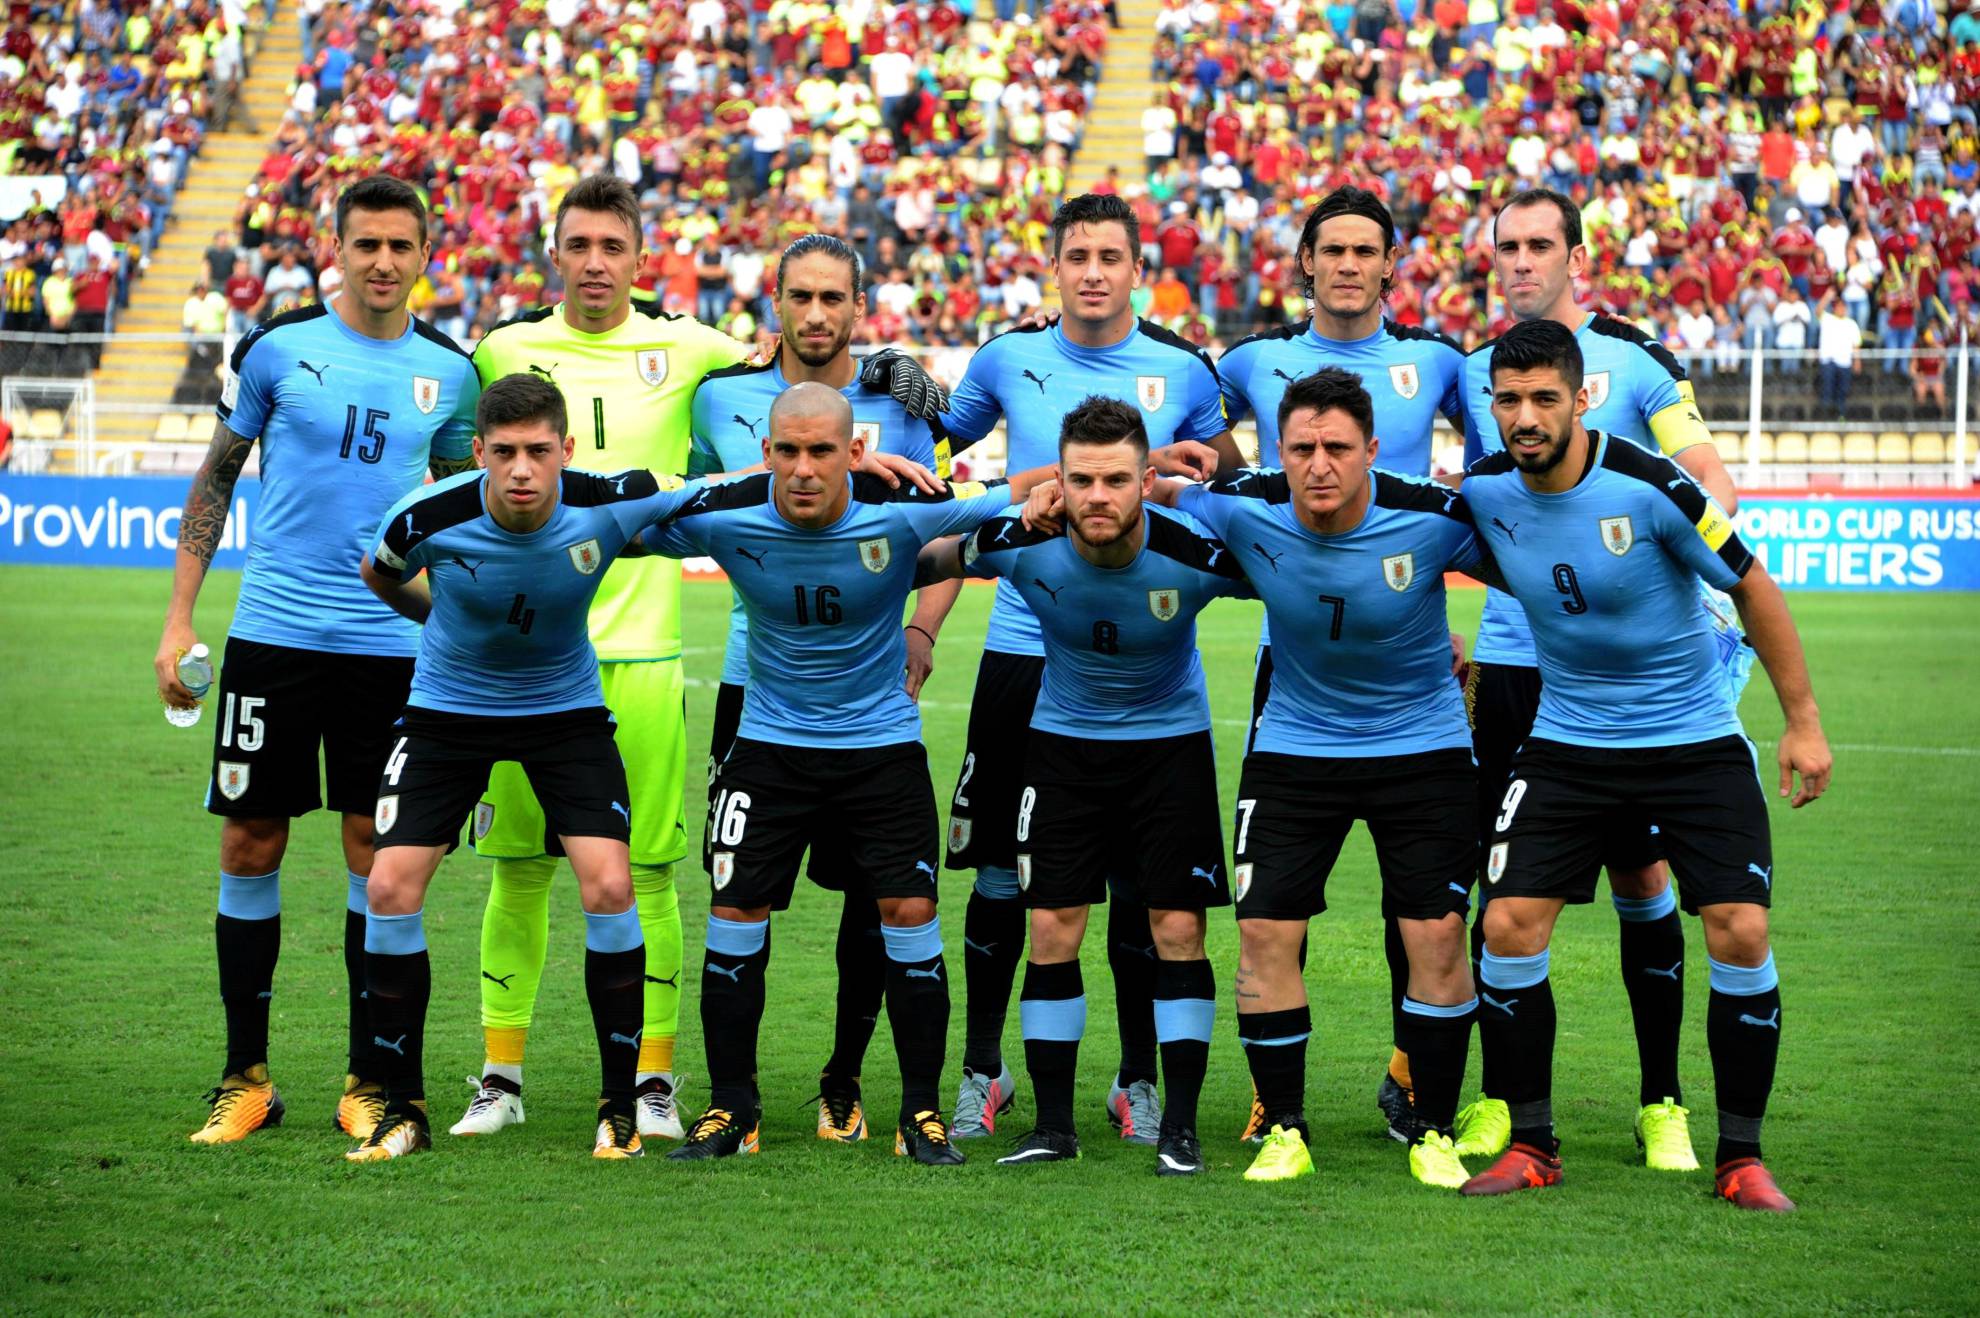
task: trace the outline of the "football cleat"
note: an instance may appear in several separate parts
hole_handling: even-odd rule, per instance
[[[1264,1138],[1259,1154],[1244,1174],[1244,1179],[1259,1182],[1287,1181],[1312,1174],[1314,1169],[1310,1153],[1299,1127],[1273,1124]]]
[[[1688,1130],[1688,1110],[1667,1097],[1661,1102],[1643,1106],[1635,1118],[1635,1136],[1637,1144],[1644,1154],[1646,1166],[1652,1169],[1678,1172],[1693,1171],[1699,1168]]]
[[[679,1081],[671,1075],[663,1074],[640,1085],[635,1097],[637,1133],[642,1137],[653,1137],[677,1140],[683,1138],[684,1132],[678,1111],[677,1093]]]
[[[205,1095],[212,1109],[202,1127],[188,1136],[193,1143],[213,1144],[237,1141],[256,1130],[280,1125],[285,1113],[285,1104],[270,1081],[265,1064],[255,1064],[246,1073],[225,1076],[220,1085]]]
[[[344,1096],[337,1100],[337,1128],[353,1139],[360,1140],[370,1135],[385,1114],[385,1086],[374,1080],[361,1080],[353,1075],[345,1075],[344,1080]]]
[[[924,1165],[959,1165],[966,1161],[965,1156],[951,1141],[947,1124],[936,1110],[922,1110],[897,1126],[896,1156],[911,1156],[915,1161]]]
[[[1560,1157],[1523,1143],[1514,1143],[1485,1171],[1469,1178],[1459,1187],[1462,1194],[1469,1196],[1500,1195],[1524,1190],[1557,1186],[1564,1180]]]
[[[525,1124],[525,1113],[520,1093],[501,1086],[507,1083],[498,1077],[488,1076],[479,1080],[469,1076],[467,1081],[477,1091],[461,1119],[449,1128],[451,1134],[457,1136],[476,1136],[491,1135],[512,1124]]]
[[[1193,1130],[1164,1123],[1159,1132],[1157,1146],[1156,1175],[1169,1177],[1197,1175],[1203,1172],[1204,1165],[1198,1138]]]
[[[1785,1213],[1795,1211],[1796,1204],[1781,1192],[1771,1175],[1758,1158],[1748,1157],[1731,1160],[1716,1169],[1716,1194],[1740,1208],[1753,1210]]]
[[[1511,1128],[1509,1108],[1505,1101],[1481,1095],[1478,1100],[1459,1109],[1454,1127],[1454,1148],[1459,1157],[1496,1157],[1507,1149],[1510,1143]]]
[[[1038,1127],[1025,1136],[1013,1152],[997,1160],[997,1165],[1018,1166],[1057,1161],[1077,1160],[1079,1156],[1077,1136],[1072,1132],[1065,1132]]]
[[[1258,1098],[1258,1086],[1254,1084],[1251,1088],[1251,1118],[1244,1123],[1244,1134],[1237,1137],[1247,1144],[1262,1144],[1265,1139],[1265,1106]]]
[[[755,1155],[759,1152],[759,1114],[751,1112],[747,1126],[732,1111],[711,1107],[700,1116],[687,1133],[685,1141],[666,1155],[672,1160],[704,1160],[743,1154]]]
[[[824,1085],[821,1078],[821,1090],[818,1101],[817,1139],[849,1143],[867,1140],[869,1133],[858,1086]]]
[[[1006,1064],[995,1078],[964,1068],[950,1134],[955,1141],[994,1134],[997,1117],[1012,1109],[1015,1095],[1014,1079]]]
[[[1409,1167],[1414,1178],[1427,1185],[1454,1190],[1461,1189],[1470,1178],[1449,1137],[1434,1130],[1427,1130],[1409,1149]]]
[[[632,1111],[605,1112],[601,1110],[600,1120],[596,1131],[592,1157],[599,1159],[628,1159],[642,1157],[645,1153],[637,1126],[637,1120]]]
[[[1155,1084],[1144,1080],[1137,1080],[1125,1088],[1120,1087],[1118,1079],[1107,1096],[1106,1109],[1109,1122],[1125,1141],[1152,1146],[1157,1145],[1162,1121],[1162,1107]]]
[[[370,1135],[362,1144],[346,1153],[347,1161],[364,1162],[389,1160],[431,1148],[429,1129],[423,1112],[416,1110],[396,1110],[388,1108]]]
[[[1387,1133],[1390,1138],[1406,1144],[1411,1142],[1416,1124],[1413,1100],[1413,1090],[1399,1082],[1391,1072],[1385,1071],[1377,1095],[1377,1103],[1387,1122]]]

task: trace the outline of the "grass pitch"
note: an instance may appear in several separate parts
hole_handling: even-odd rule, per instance
[[[812,1138],[815,1072],[829,1048],[837,897],[807,888],[778,924],[763,1049],[763,1156],[713,1165],[595,1163],[588,1155],[597,1068],[581,989],[582,936],[574,885],[562,879],[528,1067],[528,1125],[385,1167],[349,1167],[329,1122],[343,1067],[342,868],[328,818],[299,820],[285,866],[284,943],[273,1022],[273,1069],[289,1103],[289,1124],[220,1150],[187,1144],[220,1061],[221,1025],[211,947],[218,826],[199,807],[211,731],[177,732],[160,718],[148,667],[168,587],[162,572],[0,569],[7,877],[0,884],[0,1280],[7,1312],[761,1310],[1806,1312],[1968,1309],[1977,1295],[1974,986],[1980,953],[1971,823],[1980,771],[1979,600],[1960,596],[1795,596],[1838,769],[1830,797],[1798,814],[1776,804],[1777,934],[1787,1033],[1766,1138],[1770,1164],[1803,1211],[1779,1221],[1712,1203],[1709,1175],[1657,1175],[1639,1167],[1631,1137],[1636,1063],[1607,904],[1570,911],[1555,942],[1561,1024],[1556,1094],[1568,1183],[1555,1192],[1477,1203],[1415,1185],[1372,1104],[1388,1032],[1373,856],[1358,830],[1331,885],[1307,972],[1316,1022],[1308,1089],[1318,1175],[1283,1187],[1244,1184],[1247,1079],[1225,997],[1202,1110],[1207,1177],[1157,1182],[1149,1150],[1108,1139],[1099,1104],[1116,1058],[1105,956],[1088,940],[1091,1027],[1081,1059],[1082,1161],[1017,1173],[991,1165],[1003,1141],[969,1145],[970,1165],[944,1173],[901,1164],[885,1138],[898,1089],[884,1022],[865,1069],[875,1139],[851,1148]],[[479,1062],[475,954],[488,866],[461,854],[442,868],[426,907],[435,971],[426,1060],[437,1130],[458,1115]],[[952,785],[990,592],[972,589],[945,634],[923,705],[939,797]],[[1217,605],[1202,620],[1228,821],[1258,621],[1253,606]],[[689,747],[706,746],[727,601],[722,585],[688,586]],[[1714,1138],[1701,935],[1691,927],[1683,1069],[1701,1158]],[[688,994],[679,1057],[691,1110],[706,1098],[695,996]],[[238,578],[215,573],[199,610],[203,634],[219,648]],[[691,868],[682,886],[690,971],[696,966],[707,885]],[[1744,711],[1766,758],[1781,720],[1762,676]],[[959,968],[964,874],[943,874],[950,964]],[[1218,912],[1209,946],[1222,985],[1235,968],[1234,923]],[[1481,596],[1460,592],[1453,622],[1469,630]],[[1024,1085],[1015,1010],[1005,1048]],[[959,1056],[963,1004],[957,991],[949,1059]],[[1011,1129],[1030,1126],[1028,1085]]]

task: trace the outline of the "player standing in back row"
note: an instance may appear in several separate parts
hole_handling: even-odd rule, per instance
[[[430,473],[438,479],[473,465],[469,450],[478,384],[467,357],[446,337],[406,311],[407,298],[429,255],[426,207],[409,185],[383,176],[353,184],[337,200],[334,249],[344,291],[332,300],[278,316],[243,337],[230,361],[214,440],[184,504],[169,611],[155,664],[160,693],[174,707],[195,703],[174,674],[177,656],[195,644],[194,605],[226,521],[235,483],[255,443],[260,442],[263,491],[215,697],[213,768],[206,795],[207,810],[221,817],[220,894],[215,934],[228,1054],[207,1121],[191,1138],[200,1143],[228,1142],[281,1120],[285,1108],[267,1074],[269,1017],[280,938],[280,875],[292,818],[326,806],[339,814],[347,872],[344,946],[349,1018],[349,1071],[335,1123],[356,1138],[370,1134],[384,1107],[379,1071],[363,1001],[365,892],[373,857],[373,800],[391,723],[406,700],[419,633],[364,590],[356,571],[380,516]],[[319,793],[319,745],[328,789]]]
[[[1113,397],[1142,409],[1156,471],[1209,470],[1241,463],[1225,417],[1217,374],[1204,353],[1176,335],[1134,317],[1129,297],[1142,278],[1139,228],[1131,208],[1118,197],[1088,194],[1064,202],[1051,221],[1052,254],[1065,315],[1056,326],[1000,334],[976,350],[942,420],[957,451],[989,434],[1000,417],[1005,421],[1008,471],[1054,463],[1062,417],[1084,397]],[[965,918],[966,1034],[954,1129],[958,1139],[988,1134],[1012,1101],[1012,1080],[1001,1047],[1012,981],[1023,951],[1026,920],[1016,868],[1015,827],[1027,737],[1044,662],[1038,623],[1015,586],[999,582],[973,697],[966,749],[952,803],[947,864],[978,871]],[[1145,908],[1117,894],[1109,909],[1108,954],[1114,977],[1123,1058],[1105,1107],[1123,1137],[1153,1145],[1160,1125],[1154,1002],[1156,958]]]

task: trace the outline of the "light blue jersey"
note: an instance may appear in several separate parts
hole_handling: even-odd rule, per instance
[[[1232,550],[1262,599],[1274,634],[1271,684],[1252,749],[1292,755],[1347,758],[1411,754],[1472,744],[1461,691],[1452,677],[1444,573],[1482,571],[1484,557],[1456,492],[1432,482],[1371,471],[1370,506],[1352,530],[1326,536],[1309,530],[1296,517],[1285,472],[1250,467],[1183,490],[1177,505],[1209,526]]]
[[[688,469],[690,476],[746,469],[764,461],[762,443],[767,435],[770,404],[790,386],[775,360],[762,366],[744,363],[711,372],[698,385],[692,401],[692,447]],[[884,451],[936,469],[936,437],[927,421],[914,417],[884,388],[870,388],[856,379],[840,391],[852,406],[855,436],[865,439],[867,451]],[[739,686],[747,680],[746,613],[738,597],[732,607],[721,682]]]
[[[234,350],[218,410],[219,421],[237,434],[259,441],[262,491],[230,635],[267,644],[345,654],[412,656],[420,644],[418,627],[390,610],[364,586],[357,569],[384,512],[424,481],[430,459],[459,460],[470,452],[479,386],[471,361],[453,342],[414,317],[401,337],[388,341],[361,336],[326,306],[314,305],[278,316],[246,334]]]
[[[896,491],[877,478],[855,474],[847,510],[832,526],[814,530],[791,523],[775,507],[769,472],[710,486],[672,520],[648,533],[643,541],[650,551],[677,558],[712,556],[726,572],[748,616],[745,691],[738,736],[772,744],[860,749],[920,739],[918,707],[905,691],[904,605],[914,583],[918,553],[928,541],[972,529],[1010,507],[1010,492],[1005,483],[956,485],[933,497],[905,484]]]
[[[1741,732],[1735,698],[1723,677],[1715,627],[1697,600],[1699,581],[1724,591],[1736,584],[1754,561],[1725,513],[1667,457],[1592,431],[1593,463],[1573,489],[1551,495],[1530,490],[1508,453],[1491,454],[1473,466],[1464,484],[1463,501],[1530,625],[1543,682],[1533,736],[1571,744],[1622,747],[1691,744]]]
[[[1206,731],[1211,727],[1207,691],[1196,642],[1195,616],[1219,597],[1253,597],[1249,583],[1225,546],[1184,515],[1144,504],[1146,536],[1134,561],[1120,568],[1099,567],[1084,559],[1067,537],[1026,530],[1015,516],[987,523],[963,544],[963,558],[970,576],[999,579],[1015,588],[1038,619],[1047,659],[1030,726],[1043,732],[1102,740],[1156,739]]]
[[[1067,340],[1060,327],[1012,331],[993,338],[976,350],[942,420],[955,452],[989,434],[1001,415],[1007,429],[1007,470],[1016,472],[1057,462],[1062,418],[1090,394],[1114,398],[1140,407],[1152,449],[1180,440],[1207,441],[1228,430],[1217,373],[1204,352],[1168,331],[1142,320],[1121,342],[1105,348],[1082,347]],[[1000,580],[984,648],[1009,654],[1043,655],[1045,651],[1038,627],[1016,589]]]
[[[1591,404],[1581,421],[1587,429],[1631,441],[1651,454],[1661,451],[1651,420],[1675,408],[1690,408],[1690,386],[1682,368],[1668,352],[1633,325],[1593,313],[1574,334],[1584,360],[1583,379]],[[1473,656],[1478,662],[1523,667],[1536,666],[1531,634],[1517,602],[1504,592],[1490,589]],[[1466,357],[1464,383],[1467,467],[1485,454],[1504,451],[1504,444],[1492,413],[1490,361],[1493,345],[1490,341]]]
[[[484,716],[517,716],[599,706],[605,703],[586,619],[605,572],[631,539],[705,488],[639,469],[607,476],[567,468],[562,474],[558,503],[545,525],[524,535],[503,529],[486,509],[484,471],[465,472],[409,495],[392,508],[378,530],[371,554],[379,575],[408,579],[426,570],[434,606],[421,632],[408,706]]]
[[[1432,474],[1432,433],[1439,412],[1462,434],[1465,354],[1455,342],[1433,331],[1401,326],[1385,320],[1375,333],[1359,340],[1339,341],[1320,336],[1310,327],[1287,326],[1240,340],[1223,354],[1217,365],[1227,412],[1234,423],[1248,413],[1256,416],[1260,465],[1279,467],[1278,409],[1288,385],[1325,367],[1339,367],[1358,375],[1372,398],[1378,447],[1376,467],[1414,477]]]

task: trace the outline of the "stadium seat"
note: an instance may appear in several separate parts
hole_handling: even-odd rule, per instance
[[[1911,436],[1902,432],[1883,432],[1876,437],[1875,461],[1881,464],[1904,464],[1911,461]]]
[[[1819,464],[1832,464],[1840,461],[1843,441],[1841,434],[1831,431],[1823,431],[1811,434],[1809,444],[1809,461]]]
[[[1774,461],[1782,463],[1798,464],[1810,461],[1810,444],[1808,435],[1797,431],[1782,432],[1774,438]]]
[[[206,445],[211,443],[217,424],[217,417],[213,412],[203,411],[188,418],[186,438],[188,442]]]
[[[39,440],[55,440],[62,437],[64,429],[61,413],[53,409],[37,409],[30,414],[25,432],[25,438]]]
[[[1773,433],[1768,431],[1761,431],[1753,441],[1752,445],[1745,451],[1746,460],[1767,463],[1778,460],[1777,453],[1776,439]]]
[[[1714,435],[1714,444],[1723,462],[1730,463],[1742,461],[1744,448],[1743,437],[1737,432],[1720,432]]]
[[[182,443],[187,437],[187,415],[181,412],[166,412],[160,415],[153,437],[154,441],[160,443]]]
[[[1910,460],[1917,464],[1934,464],[1946,462],[1948,456],[1948,446],[1944,437],[1938,432],[1921,432],[1911,437]]]
[[[1851,432],[1843,437],[1840,458],[1842,462],[1849,464],[1867,464],[1877,461],[1877,446],[1875,436],[1867,432]]]

